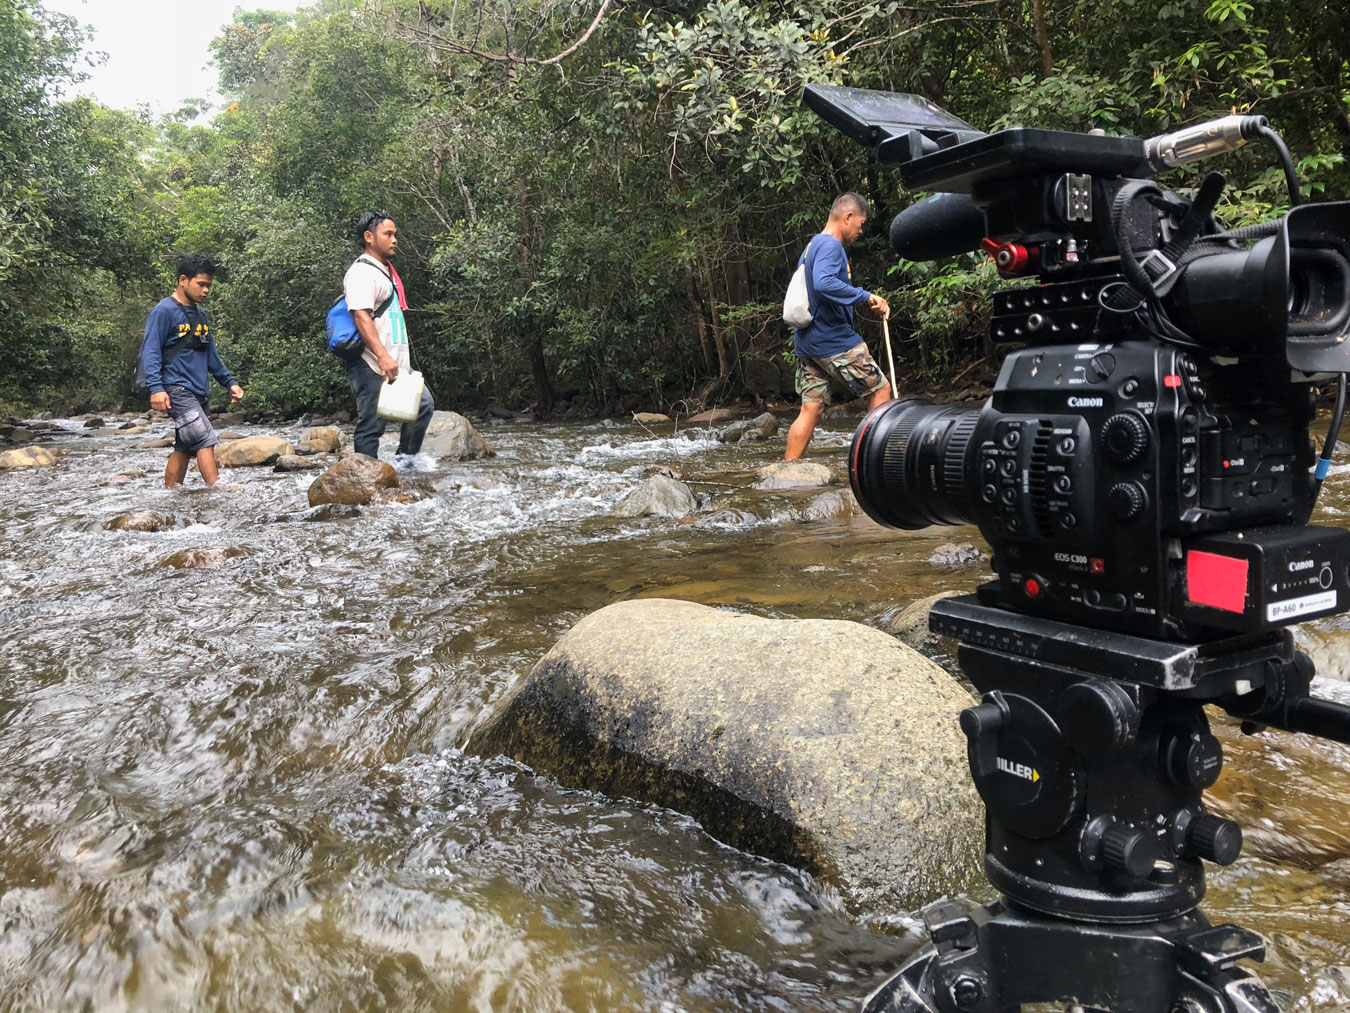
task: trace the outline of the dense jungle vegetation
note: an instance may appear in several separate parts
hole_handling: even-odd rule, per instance
[[[744,392],[748,361],[784,358],[790,345],[778,309],[795,258],[837,192],[856,188],[875,203],[868,233],[853,251],[855,279],[893,298],[897,352],[918,384],[956,373],[982,354],[992,271],[974,254],[939,264],[897,264],[885,240],[885,224],[915,195],[800,104],[802,84],[815,80],[922,94],[984,130],[1018,124],[1148,135],[1233,111],[1263,112],[1286,137],[1313,200],[1350,197],[1350,5],[1308,0],[825,0],[672,0],[652,5],[610,0],[322,0],[295,15],[240,9],[212,45],[226,106],[212,113],[195,104],[161,120],[71,96],[87,40],[79,25],[31,0],[0,0],[0,406],[65,410],[129,404],[128,376],[148,308],[170,289],[175,254],[204,251],[223,267],[211,304],[225,358],[246,385],[251,406],[288,411],[347,403],[346,379],[321,342],[323,317],[355,252],[350,230],[361,211],[382,208],[398,221],[414,354],[444,408],[496,401],[546,412],[710,404]],[[1223,214],[1240,222],[1280,212],[1288,198],[1271,149],[1256,144],[1216,165],[1231,177]]]

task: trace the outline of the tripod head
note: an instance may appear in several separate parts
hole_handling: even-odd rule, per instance
[[[1243,719],[1244,732],[1268,725],[1350,743],[1350,708],[1309,695],[1313,664],[1294,649],[1288,630],[1269,630],[1203,643],[1183,644],[1047,620],[996,607],[997,589],[983,588],[977,596],[943,599],[931,609],[930,629],[958,639],[960,665],[984,697],[961,714],[972,777],[986,807],[986,875],[1003,899],[973,911],[945,901],[923,912],[932,945],[920,951],[866,1001],[863,1013],[1011,1013],[1025,1003],[1068,1002],[1113,1013],[1279,1013],[1266,988],[1238,961],[1265,957],[1262,937],[1236,925],[1212,926],[1198,906],[1205,893],[1203,861],[1232,864],[1242,851],[1241,827],[1204,809],[1202,794],[1222,771],[1222,748],[1210,731],[1204,705],[1216,705]]]
[[[985,698],[960,716],[974,780],[988,811],[987,874],[1010,902],[1051,916],[1123,923],[1171,918],[1195,908],[1205,893],[1202,860],[1230,865],[1240,854],[1242,835],[1237,823],[1208,814],[1200,796],[1219,777],[1223,755],[1202,708],[1210,703],[1242,718],[1250,729],[1265,725],[1350,742],[1350,708],[1310,696],[1312,662],[1294,650],[1286,629],[1197,644],[1180,644],[1059,623],[992,608],[968,597],[943,600],[932,609],[930,628],[960,641],[959,662]]]

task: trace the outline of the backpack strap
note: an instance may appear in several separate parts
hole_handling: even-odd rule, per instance
[[[805,270],[805,280],[808,299],[808,307],[813,318],[817,315],[818,300],[816,299],[813,281],[814,260],[818,250],[814,242],[821,234],[817,234],[808,242],[808,246],[803,255],[803,263]]]
[[[378,319],[389,307],[397,294],[397,287],[394,281],[392,271],[384,269],[379,263],[363,254],[357,261],[363,261],[375,267],[386,277],[390,285],[390,295],[384,300],[372,312],[372,319]]]

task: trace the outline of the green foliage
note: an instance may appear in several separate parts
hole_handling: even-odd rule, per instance
[[[801,87],[812,80],[919,93],[986,130],[1016,124],[1147,135],[1236,110],[1268,114],[1290,143],[1307,193],[1324,200],[1350,195],[1350,8],[1303,0],[1131,0],[1061,3],[1040,42],[1030,2],[948,5],[852,0],[767,4],[753,0],[702,0],[644,10],[613,6],[593,25],[602,0],[324,0],[297,14],[238,10],[211,47],[229,103],[205,123],[192,105],[158,122],[67,97],[85,40],[70,20],[44,11],[35,0],[0,0],[0,404],[120,400],[146,311],[169,288],[175,254],[198,249],[223,265],[211,302],[224,356],[258,407],[297,411],[349,402],[344,373],[323,350],[322,320],[356,251],[350,231],[361,211],[382,208],[397,220],[414,355],[444,407],[493,399],[542,407],[652,405],[735,391],[742,358],[782,356],[788,337],[777,310],[796,256],[840,190],[858,190],[874,201],[873,223],[851,253],[858,282],[891,295],[898,352],[927,377],[990,353],[984,335],[996,273],[979,257],[897,266],[883,237],[888,219],[911,199],[894,171],[879,165],[800,105]],[[1220,215],[1235,225],[1279,214],[1288,206],[1283,177],[1266,148],[1249,150],[1164,179],[1182,187],[1217,166],[1231,179]]]

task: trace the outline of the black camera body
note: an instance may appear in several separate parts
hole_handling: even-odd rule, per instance
[[[1170,193],[1148,179],[1157,169],[1239,146],[1266,126],[1260,117],[1234,117],[1150,141],[1019,128],[987,136],[912,97],[811,85],[804,99],[827,120],[899,167],[907,185],[941,192],[897,216],[890,233],[898,253],[920,260],[982,247],[994,255],[1003,277],[1040,282],[997,293],[990,338],[1027,347],[1007,355],[990,401],[981,409],[941,408],[921,400],[894,401],[869,413],[855,435],[849,461],[854,494],[877,522],[904,528],[975,522],[992,548],[996,581],[980,590],[983,603],[1055,620],[1161,639],[1196,641],[1272,628],[1350,609],[1350,531],[1307,525],[1321,483],[1309,430],[1314,413],[1311,373],[1350,370],[1350,203],[1300,207],[1277,223],[1225,234],[1211,216],[1224,181],[1214,173],[1192,198]]]

